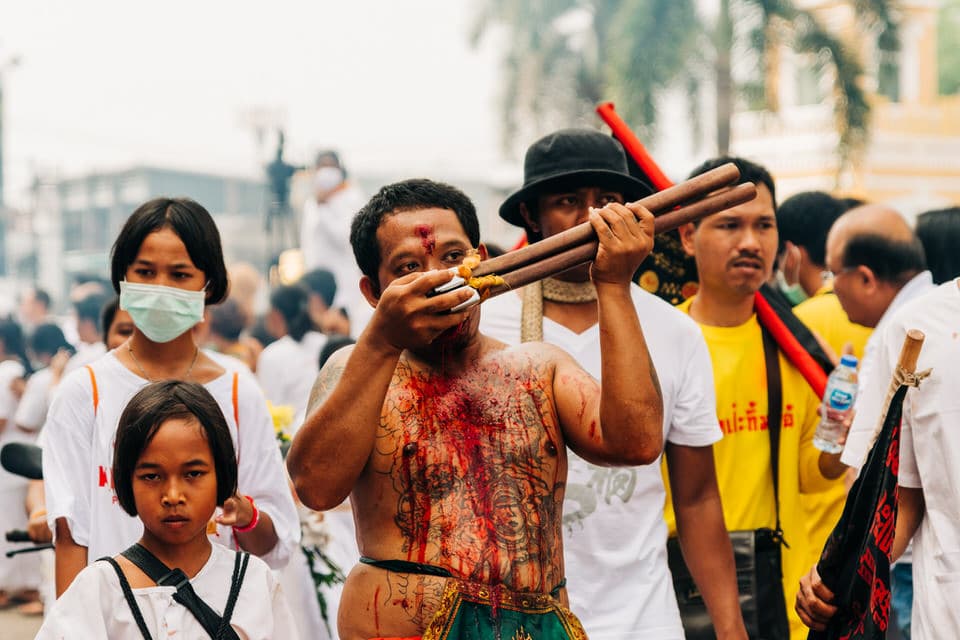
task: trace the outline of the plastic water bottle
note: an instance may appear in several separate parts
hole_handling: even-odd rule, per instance
[[[830,453],[839,453],[844,448],[837,443],[844,430],[843,422],[852,409],[857,393],[858,382],[857,375],[857,358],[851,355],[844,355],[841,359],[839,366],[829,375],[822,403],[821,419],[813,439],[813,445],[819,450]]]

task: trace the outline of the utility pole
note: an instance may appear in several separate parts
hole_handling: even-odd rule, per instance
[[[13,56],[0,64],[0,213],[4,210],[5,205],[4,190],[4,139],[3,135],[4,125],[4,72],[9,69],[19,65],[19,57]]]

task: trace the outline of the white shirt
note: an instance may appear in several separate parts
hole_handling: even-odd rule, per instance
[[[319,354],[328,339],[324,334],[314,331],[307,331],[299,342],[288,335],[276,340],[265,348],[258,357],[257,366],[257,376],[266,397],[271,403],[278,406],[285,405],[293,407],[294,413],[292,428],[294,432],[304,421],[310,394],[319,369]]]
[[[14,417],[14,422],[18,427],[35,432],[40,430],[44,423],[46,416],[55,388],[51,386],[53,373],[48,366],[32,374],[27,380],[24,391],[16,410]]]
[[[863,359],[858,372],[859,396],[855,402],[855,414],[841,458],[844,464],[859,469],[867,456],[879,415],[878,411],[871,407],[866,407],[862,404],[863,390],[875,385],[885,393],[890,380],[877,375],[878,343],[889,322],[899,309],[909,302],[935,289],[930,271],[924,271],[913,278],[898,292],[878,322],[865,346]]]
[[[102,342],[89,343],[83,342],[78,340],[76,344],[76,352],[68,361],[64,369],[64,374],[69,373],[76,369],[86,365],[104,355],[107,351],[106,345]]]
[[[863,408],[877,418],[885,405],[884,400],[907,330],[918,329],[926,335],[917,365],[917,371],[931,369],[931,375],[916,389],[909,390],[904,403],[900,448],[899,485],[922,489],[926,507],[920,527],[913,539],[914,598],[911,636],[916,640],[960,638],[960,556],[960,402],[957,384],[960,379],[960,283],[959,279],[941,285],[926,295],[911,301],[894,315],[878,341],[877,380],[885,380],[863,390]]]
[[[106,562],[95,562],[84,569],[55,603],[36,638],[42,640],[81,638],[85,640],[114,639],[138,639],[143,638],[124,596],[115,570]],[[294,639],[298,637],[289,607],[279,584],[267,565],[252,555],[229,623],[241,639],[253,640]],[[153,639],[181,638],[188,640],[210,637],[188,609],[172,600],[176,590],[172,585],[132,589],[133,595]],[[236,553],[215,543],[208,561],[190,582],[197,595],[219,614],[223,614],[230,589]]]
[[[85,367],[70,373],[62,382],[49,412],[45,427],[43,467],[49,525],[54,529],[56,518],[66,518],[75,543],[88,547],[88,563],[104,556],[117,554],[138,540],[143,533],[140,520],[125,513],[117,503],[111,476],[115,436],[120,415],[129,401],[148,381],[128,370],[117,358],[113,351],[89,365],[95,373],[98,405],[94,412],[94,393],[89,370]],[[280,540],[263,558],[272,568],[283,568],[299,541],[299,523],[269,412],[261,391],[250,374],[229,371],[205,385],[222,410],[236,447],[239,467],[238,482],[239,492],[253,497],[259,508],[270,515]],[[220,526],[210,540],[234,547],[232,528]],[[233,383],[235,374],[237,379],[237,421],[234,416]]]
[[[620,640],[636,638],[680,639],[684,637],[666,557],[667,530],[663,518],[665,492],[659,462],[640,467],[611,468],[595,466],[568,452],[569,466],[564,507],[564,556],[571,610],[580,618],[591,640]],[[712,366],[702,333],[694,321],[658,298],[633,285],[633,299],[662,390],[664,414],[664,441],[687,446],[708,446],[722,438],[717,419]],[[544,341],[564,348],[593,376],[600,379],[601,367],[598,324],[578,335],[549,318],[543,318]],[[508,293],[482,303],[480,332],[513,345],[519,343],[521,303],[519,296]]]
[[[357,338],[372,316],[372,309],[360,293],[359,286],[361,275],[350,242],[350,229],[353,218],[366,203],[366,198],[358,188],[348,183],[346,187],[330,195],[325,202],[321,203],[311,196],[305,202],[301,224],[300,244],[306,271],[322,267],[332,272],[336,280],[337,290],[333,303],[334,307],[346,308],[351,324],[351,334]]]

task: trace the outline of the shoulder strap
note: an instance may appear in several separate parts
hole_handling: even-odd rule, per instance
[[[768,428],[773,485],[775,497],[776,523],[776,534],[784,546],[788,546],[783,538],[783,533],[780,518],[779,491],[779,451],[782,409],[782,385],[778,346],[771,332],[761,325],[766,373],[768,404]]]
[[[225,638],[229,640],[240,640],[236,633],[231,627],[220,635],[221,617],[201,599],[196,594],[187,576],[179,568],[171,569],[140,544],[135,544],[121,553],[160,586],[175,586],[174,600],[189,610],[200,623],[211,638]]]
[[[151,636],[142,615],[142,613],[134,598],[130,584],[118,563],[111,557],[106,557],[98,559],[108,563],[112,566],[119,580],[122,591],[125,599],[136,623],[145,640],[152,640]]]
[[[229,593],[223,616],[220,623],[215,640],[219,640],[226,637],[228,630],[232,631],[230,625],[230,621],[245,575],[249,561],[250,554],[247,552],[238,552],[235,556],[235,560],[234,569],[231,581],[231,589]]]
[[[95,374],[93,368],[89,365],[85,365],[85,367],[88,371],[91,382],[92,388],[92,395],[94,414],[96,416],[98,409],[99,400],[97,383]]]

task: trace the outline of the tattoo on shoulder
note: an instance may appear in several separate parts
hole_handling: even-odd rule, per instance
[[[329,396],[338,383],[342,375],[345,368],[347,359],[345,356],[337,357],[338,354],[334,354],[328,361],[318,374],[311,391],[308,406],[308,414],[313,413]]]

